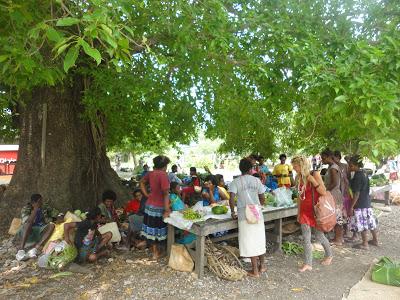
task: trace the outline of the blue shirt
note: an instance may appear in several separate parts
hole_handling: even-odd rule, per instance
[[[214,190],[214,194],[213,192],[214,198],[214,199],[217,203],[218,202],[221,200],[219,193],[219,191],[218,187],[215,187]],[[210,204],[209,199],[203,199],[203,206],[209,206]],[[202,192],[209,193],[209,189],[208,188],[204,188]]]
[[[184,209],[185,207],[184,203],[178,195],[173,193],[170,193],[170,199],[171,207],[172,211],[179,211]]]

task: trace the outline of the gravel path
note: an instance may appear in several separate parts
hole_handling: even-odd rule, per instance
[[[247,278],[239,282],[230,282],[221,280],[206,270],[204,279],[199,280],[192,274],[177,272],[167,267],[165,260],[158,263],[152,262],[147,259],[148,255],[145,251],[128,253],[114,252],[111,259],[89,266],[91,274],[76,274],[67,277],[49,278],[54,272],[38,269],[33,261],[20,263],[13,261],[14,249],[9,240],[4,240],[0,247],[0,299],[38,299],[42,298],[65,299],[224,299],[340,299],[349,292],[350,288],[360,280],[374,259],[384,255],[400,261],[400,252],[398,248],[400,244],[400,207],[392,206],[392,212],[380,216],[380,238],[381,246],[377,248],[371,248],[369,252],[353,249],[349,246],[334,249],[335,260],[331,266],[325,267],[315,262],[313,271],[303,274],[297,273],[297,268],[302,262],[302,256],[286,256],[282,254],[267,254],[267,273],[258,279]],[[291,235],[289,239],[298,239],[298,237]]]

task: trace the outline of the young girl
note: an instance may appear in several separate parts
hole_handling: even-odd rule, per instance
[[[171,182],[170,185],[170,196],[171,210],[174,211],[180,211],[184,209],[185,208],[185,204],[184,203],[180,197],[180,192],[179,183],[177,182]]]
[[[315,201],[318,202],[319,195],[326,195],[326,189],[319,173],[315,171],[311,174],[310,172],[311,166],[307,158],[303,156],[296,156],[291,161],[293,168],[297,172],[296,182],[299,191],[298,216],[298,221],[301,225],[304,244],[305,263],[299,270],[300,272],[311,271],[312,269],[312,256],[311,233],[311,228],[316,227],[316,222],[313,209],[313,192]],[[325,251],[325,257],[321,264],[325,265],[330,265],[333,257],[329,242],[324,233],[316,229],[315,232],[316,237],[322,245]]]

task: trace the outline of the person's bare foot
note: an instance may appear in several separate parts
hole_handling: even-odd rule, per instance
[[[328,257],[324,258],[321,262],[321,264],[326,266],[331,265],[333,258],[331,255],[330,257]]]
[[[258,269],[259,271],[259,273],[265,273],[267,270],[268,269],[264,266],[262,266],[260,265]]]
[[[302,273],[306,271],[310,271],[312,270],[312,266],[305,264],[302,266],[303,267],[299,269],[299,272],[303,272]]]
[[[249,277],[257,278],[261,276],[260,275],[259,273],[255,273],[252,271],[248,271],[247,274]]]
[[[369,239],[368,244],[371,245],[378,247],[378,241],[374,240],[370,240]]]
[[[136,246],[136,248],[140,250],[144,250],[146,248],[147,244],[145,240],[141,240],[143,241],[138,241],[135,246]]]

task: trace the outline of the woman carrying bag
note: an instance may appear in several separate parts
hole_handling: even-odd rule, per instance
[[[311,271],[312,269],[312,256],[311,233],[311,228],[315,228],[315,234],[317,239],[322,245],[325,251],[325,257],[321,263],[324,265],[330,265],[333,258],[331,248],[329,242],[324,233],[316,229],[316,220],[314,212],[313,199],[314,197],[314,202],[318,202],[319,195],[326,195],[326,189],[319,172],[313,171],[313,174],[310,173],[311,167],[310,163],[307,157],[303,156],[296,156],[291,161],[293,168],[297,173],[296,182],[299,191],[298,212],[298,221],[301,225],[304,244],[305,263],[299,270],[300,272]]]
[[[260,205],[264,204],[265,200],[264,196],[265,186],[261,183],[260,179],[250,175],[252,171],[252,164],[249,159],[245,158],[240,161],[239,168],[242,175],[234,179],[229,187],[230,197],[229,201],[233,219],[238,219],[239,243],[240,256],[251,258],[252,270],[248,272],[248,276],[255,277],[259,277],[261,273],[266,271],[264,264],[264,255],[266,252],[266,244],[264,220]],[[237,195],[237,216],[234,210],[234,203],[235,195]]]

